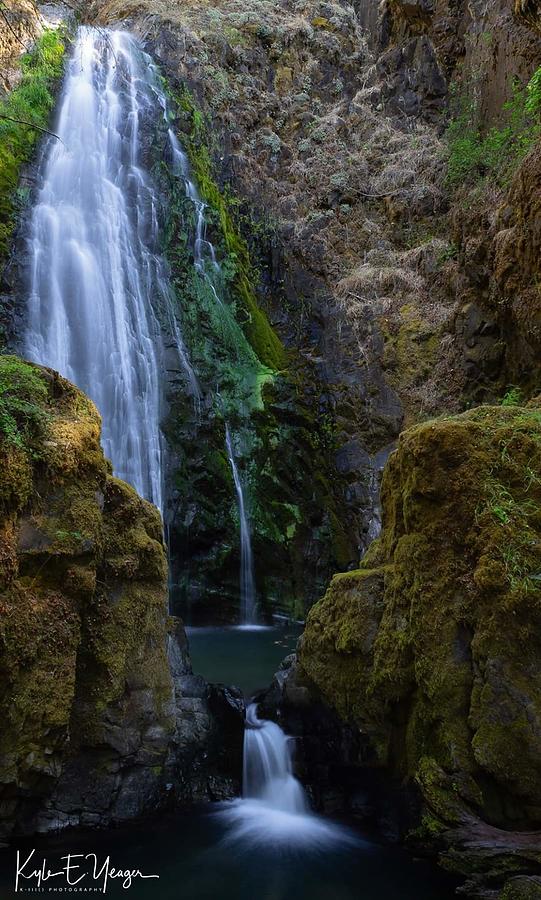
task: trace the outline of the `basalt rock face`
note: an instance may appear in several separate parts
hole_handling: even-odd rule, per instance
[[[489,4],[475,0],[387,0],[383,4],[372,0],[359,0],[357,5],[379,54],[378,65],[390,75],[387,93],[389,100],[406,115],[420,115],[437,123],[437,114],[443,110],[451,82],[475,85],[479,95],[481,120],[488,126],[501,118],[504,103],[509,97],[510,86],[515,77],[522,83],[530,77],[539,60],[540,46],[538,37],[531,31],[532,14],[527,15],[520,8],[520,0],[514,5],[506,0],[498,0]]]
[[[183,625],[167,616],[166,563],[159,512],[113,475],[99,445],[100,419],[94,406],[82,393],[52,371],[32,366],[14,357],[1,358],[3,470],[0,479],[1,528],[0,707],[3,724],[0,739],[0,826],[2,835],[56,829],[71,825],[102,826],[139,817],[166,805],[227,796],[238,790],[242,756],[243,704],[235,692],[210,686],[192,673]]]
[[[484,204],[475,204],[469,209],[458,210],[453,221],[459,253],[456,328],[464,343],[464,358],[474,397],[484,396],[498,385],[519,385],[527,397],[538,390],[540,371],[541,311],[538,284],[540,270],[541,238],[539,224],[540,144],[537,143],[521,165],[513,179],[505,197],[500,197],[500,205],[496,213],[488,211]]]
[[[232,191],[260,278],[258,298],[288,353],[287,366],[294,374],[301,406],[318,414],[312,429],[327,446],[332,464],[305,473],[305,483],[325,479],[333,507],[325,522],[318,521],[314,505],[302,504],[302,539],[287,540],[290,570],[298,571],[299,555],[313,572],[327,532],[342,570],[352,567],[378,529],[377,486],[383,464],[402,426],[442,412],[456,413],[475,402],[491,402],[517,383],[528,397],[534,391],[539,357],[536,333],[536,211],[523,197],[534,189],[536,149],[503,186],[488,179],[465,188],[448,183],[448,143],[444,134],[455,97],[476,100],[476,122],[482,133],[503,122],[515,77],[524,86],[541,60],[541,42],[530,26],[531,18],[515,14],[512,3],[420,2],[361,0],[355,3],[288,2],[191,4],[180,7],[158,0],[94,2],[91,11],[102,24],[122,22],[142,34],[177,96],[187,97],[210,136],[208,147],[212,173],[219,187]],[[187,144],[193,138],[193,117],[180,114],[174,126]],[[302,450],[291,456],[296,471],[306,468]],[[286,419],[299,413],[280,397]],[[263,557],[270,542],[262,537],[255,557]],[[320,557],[318,584],[331,560]],[[529,263],[522,259],[522,247],[528,246]],[[506,280],[509,267],[514,268],[514,281]],[[514,186],[527,183],[523,196]],[[299,577],[288,590],[299,591]]]
[[[455,302],[444,330],[448,332],[439,350],[452,358],[459,373],[458,392],[477,402],[491,399],[511,384],[518,384],[529,397],[539,379],[537,263],[531,259],[539,259],[538,216],[529,196],[537,197],[539,143],[522,164],[518,163],[504,185],[475,179],[465,186],[448,184],[446,190],[449,214],[445,228],[453,249],[442,280],[434,271],[426,273],[427,288],[441,309],[446,295]],[[368,0],[356,4],[366,28],[384,84],[382,95],[387,110],[432,122],[441,133],[448,119],[470,110],[472,130],[485,134],[509,121],[508,104],[513,95],[513,85],[525,86],[541,61],[538,4],[518,0],[514,5],[504,0],[489,4],[427,0],[390,0],[382,5]],[[508,142],[510,155],[513,134],[510,130]]]
[[[384,530],[358,571],[335,576],[324,598],[311,609],[295,665],[276,682],[274,703],[288,720],[311,724],[294,726],[308,748],[325,703],[344,724],[334,732],[335,752],[319,759],[326,784],[332,784],[332,766],[356,772],[358,796],[362,795],[363,779],[359,771],[387,772],[387,784],[401,783],[418,798],[407,801],[409,841],[440,854],[443,864],[469,877],[467,888],[472,896],[495,896],[512,875],[541,875],[541,771],[538,752],[541,737],[540,638],[541,523],[540,519],[541,423],[539,407],[480,407],[470,413],[415,427],[403,433],[382,479]],[[309,780],[314,778],[314,754],[307,752]],[[505,897],[521,886],[509,885]],[[314,720],[314,703],[320,711]]]

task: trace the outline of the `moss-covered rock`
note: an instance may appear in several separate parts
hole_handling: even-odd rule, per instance
[[[369,735],[379,764],[404,780],[417,783],[424,801],[424,814],[436,827],[425,830],[424,843],[438,846],[444,831],[447,845],[456,848],[450,866],[467,872],[476,856],[481,857],[498,842],[511,846],[521,832],[538,830],[541,825],[541,684],[541,413],[538,407],[480,407],[462,415],[429,422],[404,432],[385,472],[383,482],[384,530],[359,571],[335,577],[325,597],[311,610],[300,650],[300,664],[341,717]],[[540,831],[512,851],[530,866],[541,865]],[[483,826],[492,830],[483,844]]]
[[[0,357],[0,441],[4,463],[0,479],[0,712],[3,724],[0,737],[0,827],[2,834],[76,824],[100,825],[140,815],[175,799],[208,796],[207,775],[213,774],[213,794],[226,793],[241,765],[242,720],[239,715],[233,766],[226,772],[212,762],[215,721],[208,685],[192,675],[182,625],[168,618],[166,564],[160,513],[126,484],[113,477],[100,446],[100,417],[91,401],[57,374],[11,357]],[[188,785],[183,769],[193,773]]]
[[[505,886],[499,896],[499,900],[540,900],[541,896],[541,878],[516,877],[510,880]]]

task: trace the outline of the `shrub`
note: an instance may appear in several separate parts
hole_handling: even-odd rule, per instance
[[[527,87],[526,108],[527,112],[532,116],[538,116],[541,112],[541,65],[533,75]]]
[[[519,406],[522,402],[523,398],[521,390],[518,388],[513,386],[506,392],[501,401],[501,405],[506,407],[513,406]]]
[[[541,66],[525,87],[515,82],[510,100],[503,105],[506,123],[498,127],[493,127],[484,135],[479,127],[476,104],[467,98],[454,96],[454,102],[457,112],[446,130],[449,150],[447,180],[452,186],[474,181],[487,176],[494,178],[500,183],[504,183],[541,133],[539,114],[541,110]]]
[[[46,30],[32,51],[21,58],[22,79],[20,83],[0,104],[0,265],[7,248],[14,224],[14,217],[18,202],[17,188],[21,166],[29,160],[40,136],[39,128],[47,127],[50,112],[54,106],[53,85],[63,72],[64,43],[60,30]]]

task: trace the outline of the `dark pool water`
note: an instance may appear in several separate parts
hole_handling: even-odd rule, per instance
[[[274,627],[251,630],[240,628],[187,628],[189,638],[193,669],[210,681],[236,685],[241,688],[246,697],[250,697],[256,690],[267,687],[284,657],[293,652],[302,630],[302,626],[294,624],[281,624]]]
[[[327,852],[304,851],[288,852],[231,843],[227,840],[227,828],[219,816],[204,812],[169,818],[143,828],[120,830],[105,834],[83,835],[18,845],[23,853],[37,846],[39,861],[45,854],[51,871],[62,867],[61,856],[66,853],[96,853],[103,863],[108,854],[116,869],[138,869],[144,874],[160,874],[159,880],[134,881],[131,888],[125,890],[114,880],[110,881],[105,897],[111,898],[125,897],[134,900],[436,900],[451,900],[453,887],[448,878],[423,861],[416,862],[400,851],[361,840],[357,846],[344,849],[334,848]],[[21,895],[14,893],[15,852],[11,850],[0,852],[0,897],[4,900],[15,900]],[[80,884],[89,887],[102,886],[102,880],[94,882],[90,874]],[[84,897],[89,893],[63,892],[60,896]],[[46,885],[39,896],[57,896]],[[54,879],[49,884],[65,885],[65,879]]]
[[[119,829],[102,833],[71,833],[16,843],[13,848],[0,850],[0,900],[18,900],[22,893],[13,891],[17,848],[23,861],[34,847],[38,864],[45,858],[51,871],[60,870],[66,862],[60,858],[68,853],[97,854],[100,869],[109,855],[110,866],[123,871],[137,869],[147,875],[159,875],[159,879],[134,879],[130,888],[123,888],[120,880],[110,878],[104,895],[103,877],[93,880],[92,860],[72,860],[85,868],[72,872],[72,879],[83,873],[87,873],[75,888],[67,889],[65,877],[48,880],[38,893],[35,880],[24,882],[24,896],[69,897],[101,896],[131,900],[450,900],[454,895],[454,882],[426,861],[415,861],[400,849],[378,844],[343,824],[320,820],[323,833],[327,826],[333,837],[306,845],[292,837],[274,847],[271,828],[258,818],[250,836],[234,827],[235,807],[206,807],[200,811],[164,816],[143,826]],[[239,685],[247,697],[268,684],[283,657],[294,649],[301,628],[284,624],[272,629],[253,631],[211,628],[189,630],[193,669],[210,680]]]

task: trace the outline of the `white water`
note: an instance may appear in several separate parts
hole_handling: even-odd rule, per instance
[[[164,441],[159,424],[164,415],[164,374],[173,348],[198,413],[202,392],[189,360],[175,313],[168,266],[158,250],[162,210],[156,187],[148,170],[148,145],[159,122],[170,143],[173,171],[182,179],[195,213],[194,265],[220,306],[220,269],[212,243],[206,238],[206,208],[191,177],[188,159],[169,125],[167,99],[161,87],[156,66],[129,33],[80,28],[60,99],[57,132],[61,140],[50,140],[43,162],[40,188],[29,226],[29,295],[25,353],[30,359],[53,368],[75,383],[94,400],[102,417],[102,443],[116,473],[164,511]],[[241,624],[250,627],[257,622],[250,526],[245,497],[228,430],[227,447],[239,510],[241,557],[240,570]]]
[[[353,845],[357,843],[357,837],[347,829],[325,820],[310,812],[307,797],[300,783],[293,775],[292,754],[292,741],[275,722],[258,719],[256,703],[247,706],[244,744],[243,798],[228,805],[220,814],[231,827],[225,843],[239,843],[271,849],[288,850],[302,848],[322,851],[338,844]]]
[[[196,270],[205,281],[218,305],[224,306],[215,279],[220,273],[220,268],[212,242],[206,238],[206,204],[202,200],[192,179],[187,155],[182,149],[173,131],[169,128],[169,138],[173,154],[174,169],[184,182],[186,195],[193,205],[195,219],[194,262]],[[234,482],[238,506],[240,530],[240,580],[241,626],[246,628],[257,627],[257,609],[250,522],[248,514],[244,488],[238,469],[232,443],[229,427],[226,422],[226,447]]]
[[[197,380],[189,362],[173,310],[168,267],[158,251],[160,204],[142,149],[156,118],[156,107],[165,109],[165,98],[156,78],[156,68],[129,33],[80,28],[61,96],[56,130],[61,140],[50,141],[42,168],[41,185],[30,223],[30,283],[25,351],[30,359],[54,368],[85,391],[95,401],[103,420],[102,443],[106,454],[111,458],[115,474],[131,483],[139,493],[163,510],[164,443],[159,424],[164,412],[163,388],[167,343],[172,344],[190,392],[198,396]]]
[[[259,719],[257,715],[257,705],[253,703],[247,707],[244,746],[243,798],[259,799],[269,807],[291,814],[305,814],[308,810],[308,805],[304,791],[300,783],[293,775],[291,751],[291,741],[277,724],[271,721]]]
[[[249,627],[257,624],[257,611],[255,585],[250,523],[246,508],[243,486],[238,469],[233,449],[229,427],[226,422],[226,447],[231,468],[237,496],[239,514],[241,558],[240,563],[241,618],[242,626]]]
[[[194,264],[199,273],[208,283],[218,303],[222,306],[222,301],[217,292],[213,281],[206,268],[205,261],[210,261],[212,269],[217,273],[221,270],[216,258],[214,247],[206,237],[206,218],[205,213],[207,206],[200,198],[198,190],[191,177],[189,162],[186,154],[182,149],[172,129],[168,129],[169,138],[173,154],[173,165],[178,175],[184,180],[186,195],[193,205],[194,209],[196,227],[194,245]]]

